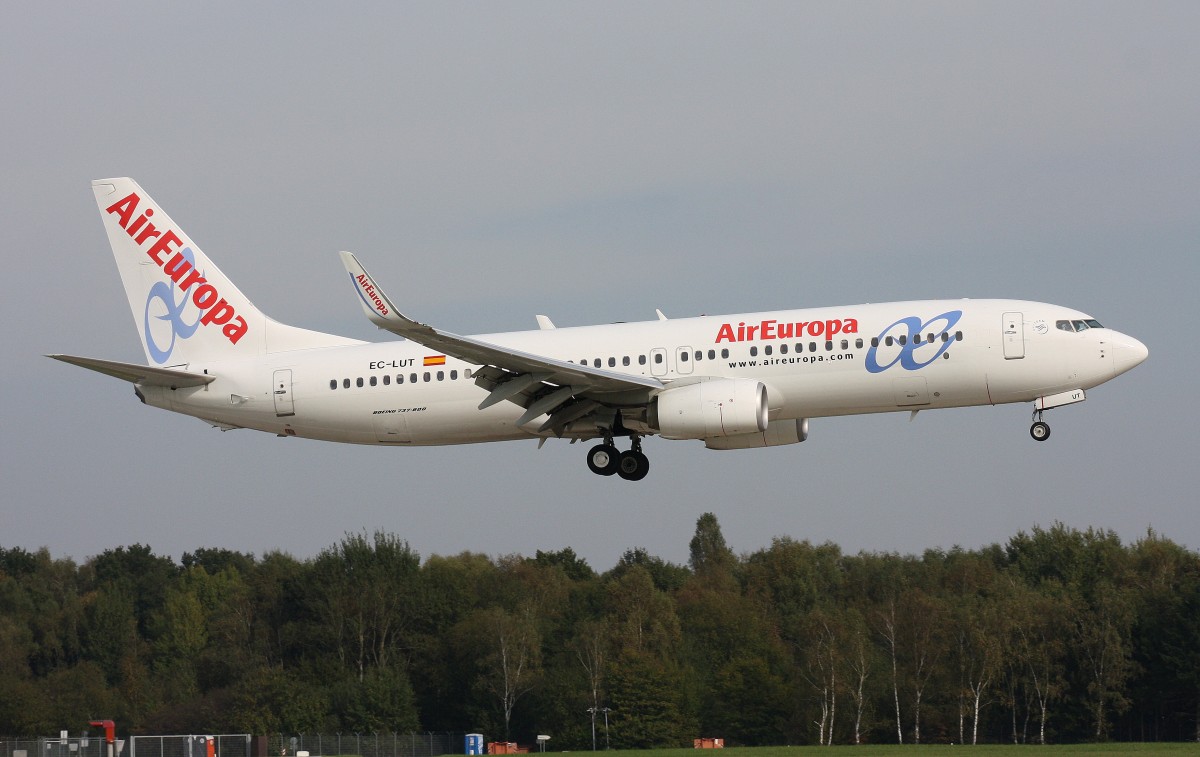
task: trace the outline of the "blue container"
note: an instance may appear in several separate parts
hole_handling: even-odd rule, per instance
[[[464,747],[466,755],[484,755],[484,738],[482,734],[475,733],[465,734],[465,740]]]

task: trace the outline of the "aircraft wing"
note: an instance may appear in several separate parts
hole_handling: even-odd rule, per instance
[[[215,380],[215,376],[168,368],[160,368],[114,361],[59,354],[51,354],[47,357],[88,369],[136,384],[151,386],[160,386],[172,389],[205,385]]]
[[[462,360],[482,365],[489,365],[520,374],[546,374],[544,380],[557,384],[584,387],[601,392],[628,391],[632,389],[654,390],[663,388],[663,383],[655,378],[625,374],[586,366],[515,350],[464,336],[453,334],[413,320],[403,315],[350,252],[340,252],[342,260],[353,282],[367,317],[379,327],[422,345]]]
[[[491,391],[480,405],[480,410],[508,398],[528,409],[522,417],[524,423],[544,413],[552,416],[543,429],[558,427],[589,412],[616,395],[624,395],[621,405],[648,401],[652,393],[663,388],[664,384],[656,378],[620,373],[525,352],[444,331],[411,319],[400,312],[352,253],[344,251],[339,253],[367,316],[376,326],[429,348],[464,361],[488,367],[481,371],[486,384],[476,381]],[[579,413],[565,422],[565,416]]]

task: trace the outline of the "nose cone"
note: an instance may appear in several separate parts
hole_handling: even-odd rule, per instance
[[[1119,333],[1113,342],[1114,376],[1122,374],[1137,366],[1148,358],[1148,349],[1143,343],[1136,339]]]

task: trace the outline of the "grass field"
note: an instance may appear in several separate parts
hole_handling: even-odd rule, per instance
[[[697,757],[702,754],[714,757],[815,757],[819,755],[881,757],[900,755],[907,757],[920,754],[933,754],[945,756],[960,754],[971,757],[1022,757],[1026,755],[1069,755],[1076,757],[1091,755],[1200,755],[1200,743],[1110,743],[1051,746],[1025,745],[1021,746],[992,744],[972,746],[927,745],[899,745],[779,747],[739,747],[727,748],[717,752],[689,749],[630,750],[611,752],[616,757]]]

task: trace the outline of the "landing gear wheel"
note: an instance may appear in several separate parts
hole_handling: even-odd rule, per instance
[[[609,444],[601,444],[590,449],[587,455],[587,465],[592,472],[603,476],[610,476],[618,472],[621,455],[615,447]]]
[[[618,474],[624,479],[631,481],[637,481],[642,479],[647,475],[649,467],[649,462],[647,457],[639,451],[635,450],[631,450],[622,454],[619,461]]]
[[[1030,434],[1033,439],[1037,441],[1044,441],[1050,437],[1050,428],[1048,424],[1042,421],[1038,421],[1033,423],[1030,429]]]

